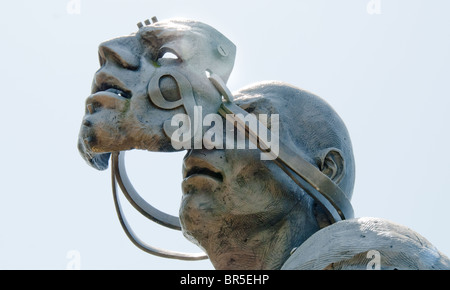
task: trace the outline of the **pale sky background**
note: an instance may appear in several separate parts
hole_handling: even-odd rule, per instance
[[[318,94],[332,105],[347,125],[353,142],[357,174],[352,203],[357,217],[367,216],[380,217],[408,226],[425,237],[446,255],[450,255],[450,235],[448,222],[450,166],[450,95],[448,86],[450,78],[450,0],[381,0],[381,14],[368,14],[368,0],[329,0],[225,1],[81,0],[80,14],[70,14],[66,7],[70,0],[36,1],[2,1],[0,13],[2,106],[1,135],[0,269],[64,269],[75,261],[67,254],[77,251],[81,269],[214,269],[209,261],[187,262],[154,257],[139,250],[126,238],[115,214],[110,185],[110,171],[99,172],[89,167],[79,156],[76,146],[78,133],[93,75],[98,68],[97,48],[102,41],[137,31],[136,23],[156,15],[160,20],[176,17],[192,18],[214,26],[237,45],[236,64],[228,84],[232,91],[252,83],[265,80],[280,80]],[[128,172],[138,190],[155,206],[177,215],[181,192],[181,160],[184,154],[157,154],[140,151],[128,154]],[[148,243],[173,250],[197,252],[197,248],[176,232],[154,225],[127,206],[126,211],[135,230]]]

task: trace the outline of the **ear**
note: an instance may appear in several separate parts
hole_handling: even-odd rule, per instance
[[[339,149],[333,148],[321,151],[317,158],[317,162],[320,170],[324,174],[330,178],[334,183],[339,184],[345,175],[345,163],[342,152]]]
[[[345,175],[345,163],[341,151],[335,148],[327,149],[320,152],[316,158],[316,162],[318,166],[322,173],[329,177],[332,181],[338,185],[341,181]],[[328,215],[325,213],[324,209],[315,202],[314,203],[313,208],[317,223],[321,229],[332,224],[331,220],[330,220]]]

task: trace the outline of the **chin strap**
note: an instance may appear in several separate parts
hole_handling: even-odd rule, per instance
[[[112,170],[111,172],[113,196],[117,214],[121,225],[127,236],[135,246],[147,253],[157,256],[167,258],[192,261],[208,259],[207,255],[203,253],[199,253],[193,254],[170,251],[150,246],[138,238],[127,221],[123,213],[118,195],[117,184],[118,183],[124,195],[133,206],[137,210],[146,217],[155,222],[169,228],[177,230],[181,230],[180,222],[178,217],[172,216],[158,210],[145,201],[135,190],[127,176],[124,163],[124,152],[114,152],[112,155]]]
[[[225,100],[221,105],[218,113],[224,118],[232,121],[237,130],[244,131],[249,140],[253,142],[261,151],[272,155],[274,162],[298,185],[325,208],[332,224],[345,219],[350,219],[354,217],[353,209],[350,202],[340,188],[317,168],[294,152],[291,148],[279,140],[279,154],[275,156],[272,152],[268,152],[269,145],[262,139],[258,137],[258,132],[252,130],[246,122],[246,116],[250,114],[235,104],[233,97],[226,85],[220,77],[214,73],[210,73],[209,78],[218,91],[222,94]],[[258,128],[267,127],[258,121]],[[267,132],[271,131],[266,128]]]

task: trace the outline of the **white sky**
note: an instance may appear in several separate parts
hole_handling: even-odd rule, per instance
[[[99,43],[110,38],[135,32],[137,23],[155,15],[160,19],[183,17],[203,21],[219,30],[236,44],[238,51],[235,68],[228,83],[231,91],[262,80],[281,80],[318,94],[331,104],[345,121],[352,137],[357,168],[356,185],[352,202],[357,216],[382,217],[410,227],[425,237],[446,255],[450,255],[450,237],[447,212],[450,201],[450,155],[449,116],[450,98],[448,85],[450,78],[450,2],[445,0],[423,1],[413,0],[381,1],[381,14],[369,14],[366,7],[369,0],[331,0],[225,1],[81,0],[80,14],[70,15],[66,9],[69,0],[29,1],[3,1],[0,13],[2,106],[4,110],[0,116],[2,153],[0,219],[0,269],[64,269],[74,260],[66,255],[73,249],[80,254],[79,266],[83,269],[213,269],[209,261],[187,262],[157,258],[140,251],[125,236],[115,215],[110,185],[110,172],[96,172],[85,164],[76,150],[77,136],[93,75],[98,68],[97,48]],[[181,168],[182,154],[158,154],[143,152],[128,153],[129,174],[138,190],[161,209],[177,215],[180,198]],[[126,206],[134,228],[148,243],[173,250],[198,252],[180,233],[157,227]]]

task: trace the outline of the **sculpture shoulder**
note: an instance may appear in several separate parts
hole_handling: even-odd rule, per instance
[[[321,230],[314,234],[300,246],[283,265],[282,270],[292,270],[311,269],[316,270],[323,269],[364,270],[369,268],[414,270],[450,269],[450,260],[436,249],[432,244],[419,234],[404,226],[380,218],[357,218],[336,223]]]

